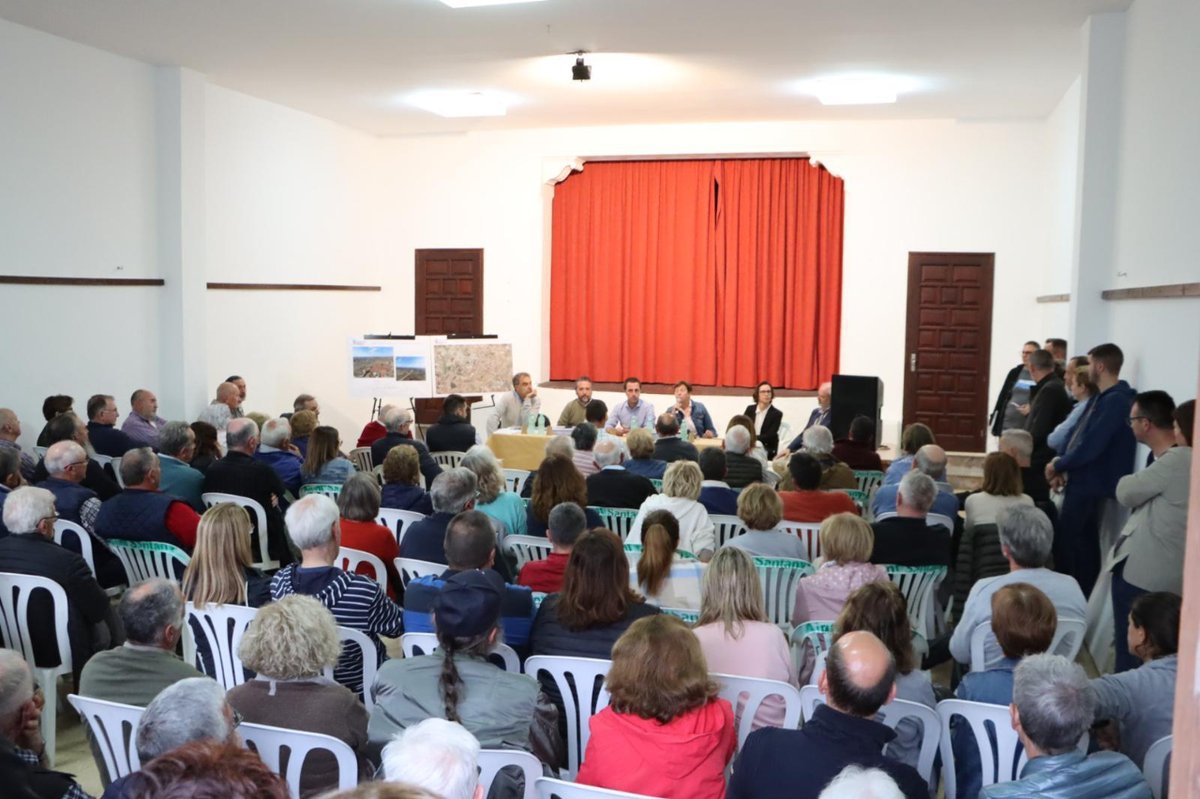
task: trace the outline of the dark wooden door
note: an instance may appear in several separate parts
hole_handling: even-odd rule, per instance
[[[483,334],[483,249],[422,249],[416,251],[415,288],[415,334],[420,335],[435,335],[458,334],[479,335]]]
[[[992,312],[994,255],[973,253],[909,253],[903,424],[922,422],[932,429],[940,446],[948,451],[985,452],[986,444]]]

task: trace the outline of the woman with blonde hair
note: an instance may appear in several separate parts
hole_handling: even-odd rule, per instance
[[[677,522],[679,539],[678,547],[697,556],[702,561],[708,562],[716,548],[715,528],[699,498],[703,476],[698,465],[694,462],[681,460],[670,463],[664,475],[662,493],[650,496],[642,504],[627,536],[627,544],[642,544],[644,537],[643,529],[648,515],[656,511],[666,510]]]
[[[727,542],[727,546],[743,550],[753,556],[778,557],[808,559],[807,548],[796,535],[775,529],[783,517],[783,503],[778,493],[764,483],[755,483],[743,489],[738,496],[737,503],[738,518],[745,524],[747,531]]]
[[[251,542],[252,522],[245,508],[232,503],[222,503],[207,509],[198,523],[196,544],[182,580],[182,590],[188,600],[199,606],[207,604],[233,604],[260,607],[270,601],[270,579],[252,565]]]
[[[295,593],[260,609],[242,637],[237,651],[244,665],[257,673],[257,677],[233,688],[226,694],[229,703],[247,722],[329,735],[342,741],[358,754],[360,780],[370,779],[374,769],[366,756],[368,713],[353,692],[322,675],[337,663],[341,649],[335,618],[321,603],[310,597]],[[339,767],[330,753],[311,753],[301,773],[301,797],[313,796],[338,785]]]
[[[679,556],[680,530],[678,522],[668,510],[656,510],[646,514],[640,554],[630,572],[630,583],[644,594],[649,603],[662,607],[689,609],[699,609],[701,599],[700,588],[704,573],[704,565],[696,560]]]
[[[307,457],[307,447],[311,436],[318,424],[317,414],[310,410],[304,410],[293,413],[289,420],[291,431],[290,441],[299,450],[302,457]]]
[[[508,534],[525,534],[527,530],[527,517],[525,504],[518,495],[506,490],[507,483],[500,465],[492,451],[485,446],[476,445],[467,450],[459,465],[472,471],[477,477],[477,495],[474,508],[502,524]]]
[[[850,513],[841,513],[828,517],[822,524],[818,534],[824,559],[815,574],[801,578],[797,585],[797,591],[791,624],[798,625],[809,620],[832,620],[838,616],[850,595],[864,585],[888,580],[885,566],[869,563],[874,545],[874,536],[871,526],[857,515]]]
[[[318,483],[329,484],[341,484],[356,472],[355,467],[349,460],[341,455],[339,449],[341,442],[337,429],[329,426],[317,426],[311,434],[301,472],[302,484]]]
[[[432,502],[428,493],[420,487],[419,453],[415,447],[401,444],[393,447],[388,452],[382,466],[383,485],[381,495],[381,507],[412,511],[428,515],[433,513]]]
[[[664,460],[654,459],[654,437],[648,429],[638,428],[629,432],[626,436],[625,441],[629,449],[630,457],[624,464],[627,471],[650,479],[663,479],[667,464]]]
[[[609,705],[590,719],[591,734],[576,782],[608,789],[671,799],[723,799],[726,793],[724,772],[736,749],[737,738],[730,703],[718,697],[718,686],[712,679],[698,640],[681,620],[664,614],[639,620],[616,642],[605,683],[611,697]]]
[[[721,547],[715,554],[704,575],[700,616],[694,631],[707,661],[709,672],[783,681],[799,687],[787,640],[779,627],[770,623],[765,612],[761,582],[752,558],[739,548]],[[784,705],[779,697],[771,697],[764,701],[753,722],[754,729],[764,726],[782,727],[784,718]]]

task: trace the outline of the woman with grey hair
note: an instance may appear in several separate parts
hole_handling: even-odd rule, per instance
[[[666,510],[678,521],[680,530],[678,548],[694,554],[702,561],[708,562],[716,548],[715,528],[704,506],[698,501],[703,477],[698,465],[691,461],[682,460],[669,464],[664,476],[662,493],[650,496],[643,502],[633,523],[627,540],[628,544],[642,544],[642,524],[649,513],[659,510]]]
[[[376,521],[379,514],[381,499],[380,489],[373,476],[366,473],[356,473],[345,482],[337,500],[340,518],[341,546],[366,552],[375,556],[383,562],[387,573],[387,593],[389,598],[395,601],[402,593],[402,583],[393,561],[399,556],[399,548],[396,536],[390,529]],[[358,572],[372,576],[364,565]]]
[[[351,691],[322,675],[337,663],[341,648],[336,623],[331,613],[316,600],[303,595],[292,595],[260,609],[243,636],[237,651],[245,666],[257,673],[257,677],[230,690],[227,696],[230,704],[247,722],[332,736],[344,742],[358,754],[360,779],[369,779],[374,769],[366,757],[368,713]],[[301,797],[307,797],[337,787],[339,771],[335,760],[328,752],[310,754],[301,773]]]
[[[506,481],[499,463],[490,449],[480,444],[470,448],[461,460],[460,465],[476,474],[478,493],[474,508],[500,523],[508,534],[527,534],[527,517],[525,504],[517,494],[506,489]]]

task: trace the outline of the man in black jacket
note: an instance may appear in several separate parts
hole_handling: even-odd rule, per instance
[[[433,480],[443,471],[430,455],[430,451],[425,444],[412,438],[410,432],[412,421],[411,412],[406,409],[393,406],[384,411],[380,419],[386,431],[386,435],[371,445],[373,464],[382,464],[393,447],[399,445],[410,446],[417,450],[421,473],[424,477],[426,486],[432,486]]]
[[[88,433],[84,423],[72,414],[63,414],[52,419],[46,426],[46,447],[61,441],[74,441],[86,450],[89,445]],[[120,493],[121,489],[115,480],[111,467],[103,467],[94,459],[88,459],[85,474],[80,484],[94,492],[101,501],[105,500]],[[36,468],[33,483],[38,484],[49,476],[44,460],[39,462]]]
[[[906,474],[900,483],[896,498],[896,515],[873,523],[874,548],[869,562],[877,564],[890,564],[910,566],[940,565],[949,566],[951,557],[951,531],[942,525],[928,526],[927,516],[938,493],[937,486],[931,477],[915,470]]]
[[[1072,408],[1072,401],[1066,391],[1063,380],[1056,374],[1053,354],[1040,348],[1029,357],[1029,370],[1035,385],[1032,390],[1029,413],[1025,421],[1025,429],[1033,437],[1033,450],[1030,460],[1031,470],[1044,472],[1046,466],[1057,454],[1048,444],[1048,437],[1060,423],[1066,419]]]
[[[655,443],[653,458],[669,463],[679,460],[689,460],[698,463],[699,457],[697,449],[692,443],[679,439],[680,428],[678,420],[673,413],[669,412],[657,417],[655,427],[658,438]]]
[[[481,442],[476,430],[470,422],[470,408],[465,398],[457,394],[451,394],[444,400],[441,418],[426,430],[425,440],[431,452],[465,452],[472,446]],[[383,461],[374,461],[378,464]]]
[[[598,442],[593,449],[593,457],[600,470],[586,478],[588,503],[594,506],[635,509],[639,508],[646,498],[657,493],[649,479],[626,471],[623,465],[624,453],[616,440],[606,439]]]

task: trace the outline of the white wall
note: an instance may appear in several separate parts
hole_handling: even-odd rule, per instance
[[[1078,162],[1080,99],[1080,80],[1075,80],[1046,121],[1046,133],[1049,151],[1049,199],[1050,255],[1048,267],[1041,276],[1038,293],[1044,295],[1069,293],[1071,289],[1071,272],[1074,249],[1075,195],[1078,173]],[[1038,306],[1039,340],[1043,341],[1048,337],[1070,337],[1069,305],[1065,303],[1045,303]],[[1076,352],[1075,342],[1069,342],[1071,354]]]

